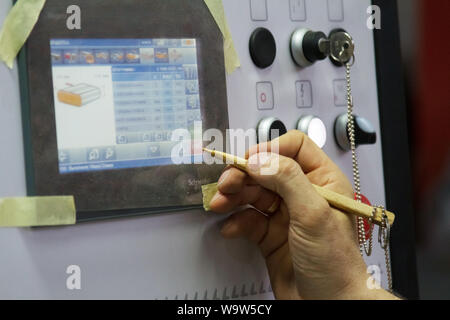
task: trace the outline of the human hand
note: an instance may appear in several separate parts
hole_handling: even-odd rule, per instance
[[[254,207],[234,214],[226,220],[221,232],[225,238],[246,238],[258,245],[265,259],[275,297],[279,299],[362,299],[379,298],[386,299],[394,297],[384,292],[375,295],[368,291],[366,284],[367,278],[365,262],[359,253],[355,218],[331,208],[326,201],[313,188],[312,183],[349,197],[354,198],[352,186],[344,174],[313,141],[299,131],[290,131],[285,135],[271,142],[252,147],[248,152],[249,162],[249,175],[233,167],[228,167],[219,180],[219,191],[210,204],[213,211],[225,214],[246,204]],[[276,212],[269,212],[280,196],[281,200],[279,208]],[[270,167],[279,168],[270,175],[263,172]],[[276,147],[279,154],[271,153]]]

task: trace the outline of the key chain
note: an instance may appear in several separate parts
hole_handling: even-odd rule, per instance
[[[331,58],[337,62],[345,66],[346,70],[347,111],[347,127],[352,156],[352,170],[354,187],[357,201],[362,202],[360,180],[360,175],[358,159],[356,150],[355,127],[353,112],[354,107],[352,94],[351,81],[351,68],[355,62],[354,50],[355,48],[353,38],[346,32],[340,31],[331,35],[328,44]],[[389,251],[390,227],[386,217],[385,208],[381,206],[374,207],[373,216],[379,208],[382,212],[384,223],[379,228],[378,241],[385,254],[385,259],[389,291],[392,292],[392,278]],[[363,217],[357,217],[358,241],[361,255],[371,256],[373,249],[373,232],[374,226],[370,218],[369,221],[369,238],[367,241]]]

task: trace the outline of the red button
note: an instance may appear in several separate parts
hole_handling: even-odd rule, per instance
[[[364,223],[365,237],[367,242],[368,239],[369,241],[370,236],[371,226],[367,219],[363,219]],[[361,195],[361,202],[363,203],[371,206],[371,204],[369,200],[363,195]],[[356,193],[355,195],[355,201],[357,198]]]

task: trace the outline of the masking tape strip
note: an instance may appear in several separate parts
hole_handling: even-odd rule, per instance
[[[236,50],[234,44],[232,37],[226,18],[223,5],[222,0],[204,0],[224,37],[224,44],[225,66],[226,70],[228,74],[233,73],[235,69],[240,67],[240,61]]]
[[[204,185],[202,186],[203,202],[203,206],[206,212],[211,210],[210,205],[212,199],[218,191],[218,183],[214,183],[212,184]]]
[[[46,226],[67,225],[76,224],[76,210],[73,196],[55,196],[53,197],[36,197],[14,198],[8,198],[0,199],[0,227],[27,227]]]
[[[0,60],[4,61],[9,68],[12,69],[14,61],[18,53],[26,41],[35,25],[38,20],[41,10],[42,10],[46,0],[18,0],[12,8],[5,20],[2,28],[0,32]]]

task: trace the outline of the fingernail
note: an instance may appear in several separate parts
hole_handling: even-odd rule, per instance
[[[261,154],[256,154],[252,156],[248,159],[248,166],[249,170],[254,172],[259,171],[262,167],[270,165],[271,157],[269,153],[259,153]]]
[[[230,172],[229,170],[228,170],[224,172],[219,179],[218,184],[219,185],[220,185],[224,182],[225,182]]]

